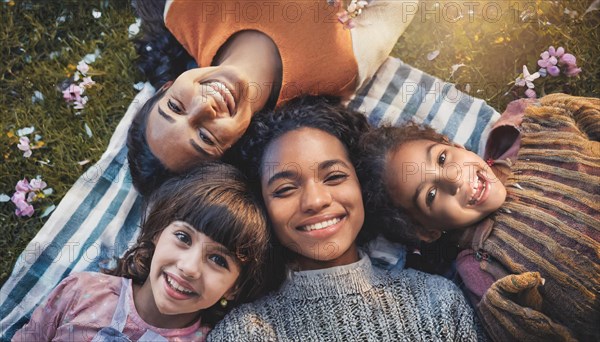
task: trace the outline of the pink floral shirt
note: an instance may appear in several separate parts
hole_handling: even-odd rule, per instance
[[[110,326],[112,318],[117,306],[122,287],[122,278],[98,273],[84,272],[71,275],[63,280],[50,294],[46,301],[35,310],[29,323],[15,334],[12,341],[91,341],[100,329]],[[191,326],[180,329],[165,329],[152,326],[145,322],[139,315],[135,307],[132,296],[128,295],[129,312],[122,332],[133,341],[138,340],[147,330],[151,330],[171,341],[204,341],[210,328],[200,325],[200,320]],[[131,280],[128,279],[128,293],[132,293]]]

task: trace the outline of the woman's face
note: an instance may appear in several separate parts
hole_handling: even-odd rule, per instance
[[[297,262],[301,269],[316,269],[348,264],[358,260],[355,240],[363,224],[364,218],[364,211],[360,187],[354,168],[342,143],[335,137],[320,130],[309,128],[303,128],[287,133],[270,143],[265,152],[261,166],[262,174],[261,181],[263,197],[274,228],[275,233],[281,243],[297,255]]]
[[[432,238],[436,238],[443,230],[464,228],[481,220],[499,208],[506,199],[506,189],[482,158],[460,146],[442,144],[428,140],[415,140],[402,145],[390,158],[387,172],[388,182],[394,202],[406,210],[426,228],[432,230]],[[424,240],[430,240],[424,235]]]
[[[245,74],[235,67],[227,66],[190,69],[179,76],[168,89],[149,114],[146,136],[151,152],[170,170],[178,172],[186,170],[199,161],[217,159],[240,138],[247,128],[253,113],[261,109],[266,103],[257,101],[259,88],[251,86]]]

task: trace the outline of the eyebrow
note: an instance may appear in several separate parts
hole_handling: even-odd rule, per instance
[[[412,198],[413,205],[418,209],[422,211],[419,206],[417,201],[424,186],[424,182],[421,182],[415,191],[415,193]],[[439,145],[439,143],[433,143],[427,148],[426,153],[427,157],[426,161],[431,161],[432,157],[432,151],[435,146]]]
[[[266,185],[269,186],[274,182],[280,179],[294,179],[298,176],[296,170],[287,170],[276,173],[270,177]],[[334,159],[332,160],[328,160],[321,162],[318,166],[318,170],[321,171],[332,167],[336,165],[341,165],[345,167],[345,168],[349,168],[348,164],[342,160],[338,159]]]
[[[235,260],[237,260],[237,259],[236,255],[225,246],[222,244],[213,240],[213,243],[206,244],[205,246],[207,246],[209,252],[214,252],[216,251],[225,254],[225,255],[230,257]],[[186,222],[182,222],[185,224],[180,225],[181,228],[188,231],[188,234],[199,233],[203,234],[207,236],[212,240],[212,238],[204,233],[198,230]]]
[[[170,123],[174,123],[175,121],[175,119],[173,118],[165,112],[164,112],[160,106],[156,106],[158,107],[158,113],[165,119]]]

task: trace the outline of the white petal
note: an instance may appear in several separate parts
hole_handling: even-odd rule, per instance
[[[1,194],[0,195],[0,203],[2,203],[10,201],[11,197],[3,193]]]
[[[99,11],[95,9],[92,12],[92,14],[95,19],[99,19],[102,15],[103,14]]]
[[[86,133],[90,139],[93,135],[93,134],[90,128],[87,124],[86,122],[84,125],[84,126]]]
[[[435,50],[427,54],[427,59],[430,61],[436,58],[440,53],[440,51],[439,50]]]

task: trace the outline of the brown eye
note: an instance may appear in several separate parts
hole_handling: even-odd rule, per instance
[[[168,108],[175,113],[178,114],[182,113],[182,111],[180,107],[173,101],[170,98],[167,103],[168,104]]]
[[[427,193],[426,198],[426,204],[428,207],[431,206],[431,205],[434,200],[437,193],[437,189],[435,188],[433,188]]]
[[[211,146],[214,146],[214,142],[205,134],[200,130],[199,132],[199,136],[202,141],[207,144]]]
[[[438,157],[438,164],[441,166],[443,166],[446,160],[446,153],[445,151],[441,153]]]

